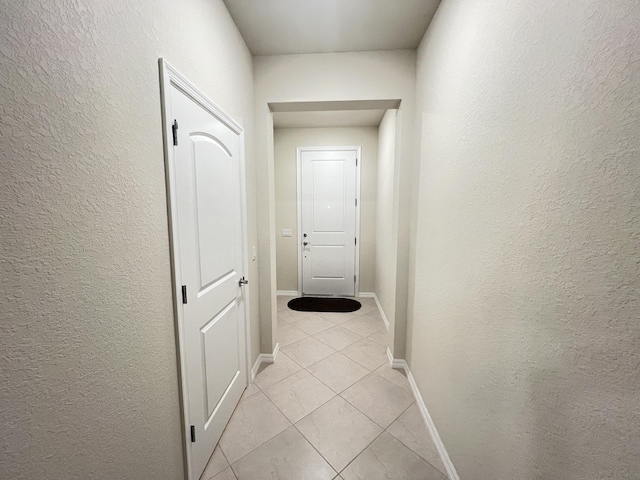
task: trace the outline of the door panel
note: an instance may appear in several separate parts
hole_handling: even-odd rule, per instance
[[[189,444],[192,478],[199,478],[246,386],[246,357],[244,299],[239,282],[243,270],[240,150],[240,136],[208,110],[205,106],[173,85],[170,90],[171,102],[170,117],[178,120],[178,145],[173,147],[180,278],[187,291],[187,304],[181,304],[183,315],[182,339],[186,376],[182,385],[188,391],[187,422],[194,427],[196,441]]]
[[[346,181],[346,174],[345,161],[313,161],[312,181],[310,198],[313,203],[313,214],[310,229],[312,233],[345,233],[345,205],[347,192],[345,191]]]
[[[357,182],[356,149],[342,150],[304,150],[300,151],[301,203],[301,242],[306,242],[302,249],[302,292],[308,295],[342,295],[353,296],[355,292],[355,282],[356,192]]]
[[[237,343],[227,344],[227,339],[237,337],[237,311],[232,303],[201,329],[201,337],[203,348],[204,367],[205,371],[203,378],[205,385],[204,391],[206,396],[205,407],[205,417],[208,422],[218,406],[221,399],[239,371]]]
[[[235,249],[237,240],[233,234],[236,220],[233,202],[228,201],[234,196],[234,163],[237,159],[230,157],[228,151],[221,148],[211,137],[200,134],[192,134],[189,139],[192,144],[192,152],[195,165],[194,179],[195,179],[197,222],[196,226],[200,285],[200,291],[226,276],[235,272]]]
[[[311,257],[312,279],[329,279],[344,280],[346,276],[346,257],[345,246],[337,245],[313,245],[310,250]]]

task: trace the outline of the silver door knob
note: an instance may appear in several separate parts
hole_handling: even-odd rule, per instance
[[[245,279],[244,276],[239,280],[239,286],[241,287],[248,284],[249,283],[248,280]]]

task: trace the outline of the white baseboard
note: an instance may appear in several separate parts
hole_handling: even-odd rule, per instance
[[[375,293],[373,292],[360,292],[358,296],[360,298],[375,298]]]
[[[253,381],[259,369],[262,364],[273,364],[276,358],[279,351],[279,343],[277,343],[272,354],[259,354],[252,368],[251,373],[251,380]]]
[[[298,291],[282,290],[277,290],[277,296],[299,296],[299,292]]]
[[[257,374],[260,367],[263,362],[262,359],[262,355],[264,354],[259,354],[255,362],[252,367],[251,372],[251,381],[253,382],[254,379]]]
[[[380,303],[377,297],[374,292],[373,297],[374,299],[382,318],[388,333],[390,330],[390,324]]]
[[[387,347],[387,356],[389,357],[392,368],[404,370],[408,379],[410,385],[418,408],[434,443],[450,480],[459,480],[458,474],[438,433],[434,423],[428,411],[414,378],[406,361],[401,359],[394,359],[389,349]]]
[[[408,366],[405,360],[393,358],[393,354],[388,346],[386,350],[387,357],[389,360],[390,366],[395,369],[401,369],[406,371],[406,368],[408,368]]]

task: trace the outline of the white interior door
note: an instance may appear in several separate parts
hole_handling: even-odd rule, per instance
[[[173,244],[176,249],[176,277],[181,280],[182,289],[179,307],[181,311],[180,339],[182,368],[190,473],[192,479],[199,478],[246,386],[247,375],[244,296],[240,281],[243,277],[243,223],[241,179],[241,135],[190,94],[171,83],[166,110],[168,123],[177,120],[177,145],[170,146],[173,153],[173,189],[171,193],[174,209]]]
[[[301,196],[301,223],[300,228],[302,279],[302,293],[308,295],[334,295],[351,296],[355,295],[356,272],[355,265],[356,261],[357,163],[358,148],[344,149],[301,149],[299,153]]]

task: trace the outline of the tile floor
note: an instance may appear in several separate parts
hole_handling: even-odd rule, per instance
[[[278,297],[278,338],[280,350],[275,363],[262,368],[251,385],[247,388],[200,480],[362,480],[446,480],[444,469],[414,401],[407,379],[403,374],[390,368],[386,355],[388,334],[373,299],[360,299],[363,308],[353,313],[310,313],[289,310],[286,304],[293,297]]]

